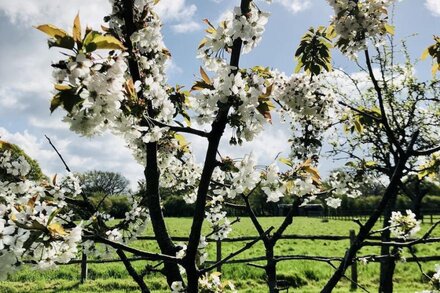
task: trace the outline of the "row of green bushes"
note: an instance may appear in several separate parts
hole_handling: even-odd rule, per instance
[[[342,210],[359,211],[370,211],[374,209],[378,204],[381,199],[381,196],[364,196],[356,199],[346,198],[342,198],[341,208],[338,208]],[[437,210],[440,211],[440,196],[436,195],[427,195],[423,198],[422,205],[422,210],[428,210],[433,211]],[[412,203],[409,197],[400,195],[402,196],[398,196],[396,204],[396,210],[403,210],[412,208]]]
[[[101,193],[95,193],[88,197],[91,203],[95,206],[97,206],[103,198],[99,211],[109,213],[113,218],[125,218],[125,213],[130,211],[132,206],[129,200],[130,195],[112,195],[106,196]],[[189,217],[193,215],[194,211],[194,205],[187,205],[181,196],[176,196],[172,195],[165,198],[163,204],[163,212],[165,216],[172,217]]]
[[[182,197],[177,195],[169,195],[165,197],[163,204],[163,212],[166,217],[189,217],[193,215],[194,211],[194,205],[190,205],[186,204]],[[341,206],[337,211],[348,211],[354,214],[367,212],[373,210],[377,205],[382,197],[378,196],[364,196],[356,199],[344,198],[343,197]],[[106,197],[102,203],[100,210],[105,211],[115,218],[125,218],[125,213],[130,211],[131,205],[128,198],[132,195],[112,195]],[[440,211],[440,196],[428,195],[424,197],[422,204],[422,210],[436,211]],[[396,210],[400,210],[411,209],[412,204],[409,198],[405,196],[399,196],[397,200]],[[261,211],[255,205],[255,210],[257,214],[272,216],[276,215],[276,208],[273,204],[265,211]],[[100,202],[104,195],[100,193],[97,193],[90,196],[91,201],[95,206]],[[229,215],[245,216],[244,211],[230,210]]]

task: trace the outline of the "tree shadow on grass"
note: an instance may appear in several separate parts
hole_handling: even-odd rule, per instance
[[[59,288],[53,289],[50,291],[48,291],[53,293],[62,292],[71,291],[77,289],[78,289],[81,284],[81,282],[77,282],[69,286],[62,286],[62,284]]]

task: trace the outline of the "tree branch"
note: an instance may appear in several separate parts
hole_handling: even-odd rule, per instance
[[[203,274],[225,263],[232,258],[238,255],[252,247],[252,246],[265,237],[275,228],[271,227],[254,240],[248,243],[240,249],[230,254],[221,260],[206,268],[200,271],[200,274]]]
[[[181,263],[181,259],[174,256],[172,256],[156,253],[152,253],[141,250],[131,247],[125,245],[121,243],[115,242],[98,235],[92,235],[84,238],[89,239],[90,239],[96,242],[106,244],[116,249],[117,249],[131,253],[137,256],[144,257],[145,259],[152,260],[157,260],[155,261],[162,260],[168,262],[176,263]]]
[[[379,107],[381,111],[381,121],[385,127],[387,136],[388,136],[392,143],[397,149],[400,155],[404,153],[402,148],[401,146],[396,139],[394,135],[394,133],[389,124],[387,116],[385,110],[384,102],[381,89],[376,78],[375,78],[370,58],[368,49],[364,50],[369,75],[373,83],[375,90],[377,94],[379,105]],[[393,152],[392,147],[389,151]]]
[[[67,172],[71,172],[70,168],[69,167],[65,161],[63,157],[54,145],[51,140],[46,134],[45,136],[49,143],[57,154],[61,160],[64,165]]]
[[[139,286],[141,290],[142,293],[150,293],[150,291],[143,279],[136,271],[133,267],[123,251],[121,249],[117,249],[116,252],[124,264],[127,270],[130,275],[136,282]]]

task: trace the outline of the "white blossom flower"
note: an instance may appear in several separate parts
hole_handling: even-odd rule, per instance
[[[180,281],[174,281],[171,285],[171,287],[172,293],[178,293],[185,292],[185,288],[183,287],[183,283]]]
[[[329,197],[325,199],[327,206],[331,207],[336,209],[337,208],[341,205],[342,200],[339,198]]]
[[[406,210],[406,215],[404,215],[400,212],[393,212],[389,221],[391,233],[397,237],[402,238],[406,238],[414,236],[420,229],[420,221],[416,219],[415,214],[410,210]]]

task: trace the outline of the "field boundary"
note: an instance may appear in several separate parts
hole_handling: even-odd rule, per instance
[[[304,240],[341,241],[345,241],[349,240],[349,244],[353,243],[355,236],[355,230],[350,230],[348,236],[336,235],[308,235],[294,234],[280,236],[284,240]],[[66,265],[81,264],[80,282],[83,283],[87,280],[88,274],[88,264],[101,264],[122,262],[122,259],[89,259],[85,253],[83,253],[81,259],[75,259],[61,265]],[[273,258],[276,262],[302,260],[303,261],[314,261],[330,263],[334,261],[337,262],[343,261],[343,257],[332,257],[316,255],[277,255]],[[227,243],[255,241],[259,236],[244,236],[240,237],[228,238],[220,240],[216,240],[208,238],[207,242],[216,243],[216,260],[207,260],[205,263],[209,265],[214,265],[220,262],[223,256],[222,243]],[[224,262],[216,266],[216,271],[221,272],[223,265],[245,263],[251,266],[261,267],[261,265],[251,263],[268,260],[266,256],[255,256],[257,257],[232,259]],[[358,279],[357,266],[364,256],[358,256],[353,263],[349,272],[347,270],[347,276],[352,283],[351,288],[354,289],[358,287]],[[440,261],[440,255],[431,256],[409,257],[403,260],[406,262],[417,262]],[[381,256],[377,257],[369,258],[368,262],[379,262],[385,258],[393,258],[399,260],[394,256]],[[141,236],[136,240],[155,241],[155,236]],[[135,257],[126,259],[131,262],[136,261],[144,261],[149,259],[142,257]],[[185,242],[188,241],[188,237],[172,237],[172,240]],[[366,239],[379,241],[382,239],[378,236],[371,236]],[[402,239],[392,238],[391,241],[402,241]],[[434,237],[435,242],[439,242],[440,239]]]

